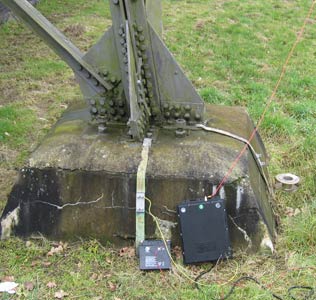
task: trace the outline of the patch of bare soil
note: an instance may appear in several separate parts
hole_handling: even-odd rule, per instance
[[[0,101],[1,105],[5,105],[15,102],[11,100],[13,99],[17,99],[19,95],[17,89],[13,88],[16,83],[16,81],[14,80],[2,80],[2,81],[0,84],[0,94],[1,96]]]
[[[68,26],[64,29],[64,33],[71,37],[79,37],[83,35],[86,31],[86,27],[80,24],[73,24]]]
[[[10,148],[4,145],[0,145],[0,166],[3,165],[9,165],[15,162],[19,153],[18,151],[10,149]]]

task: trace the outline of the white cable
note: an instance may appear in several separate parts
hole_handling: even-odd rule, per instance
[[[229,137],[244,143],[245,145],[246,143],[251,152],[259,168],[260,172],[264,179],[269,190],[270,190],[270,184],[266,176],[262,167],[262,163],[260,159],[258,154],[253,147],[249,142],[248,140],[240,136],[224,130],[207,126],[203,124],[196,124],[196,127],[202,129],[206,131],[215,133]]]

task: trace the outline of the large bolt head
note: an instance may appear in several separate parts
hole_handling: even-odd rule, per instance
[[[107,129],[105,125],[104,124],[100,124],[98,127],[99,134],[100,133],[104,133],[106,130]]]
[[[185,119],[188,120],[189,120],[191,116],[190,117],[190,113],[186,113],[184,116]]]
[[[182,129],[177,129],[175,132],[176,137],[181,138],[185,137],[186,135],[186,130]]]

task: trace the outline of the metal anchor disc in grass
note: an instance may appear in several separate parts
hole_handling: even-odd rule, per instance
[[[300,182],[300,177],[290,173],[285,173],[283,174],[279,174],[275,177],[276,181],[276,187],[277,189],[281,189],[288,192],[293,192],[297,190],[298,189],[298,185]]]

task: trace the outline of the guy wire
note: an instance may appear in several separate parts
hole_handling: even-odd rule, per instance
[[[307,23],[311,16],[314,10],[316,4],[316,0],[314,0],[310,8],[301,28],[297,35],[296,39],[289,52],[285,62],[282,68],[282,70],[278,80],[269,99],[261,116],[249,139],[240,152],[223,178],[212,195],[210,195],[206,198],[212,198],[217,195],[220,190],[226,182],[230,176],[248,147],[255,136],[265,117],[267,112],[275,98],[276,94],[283,79],[285,75],[289,62],[292,57],[294,52],[304,33]]]

